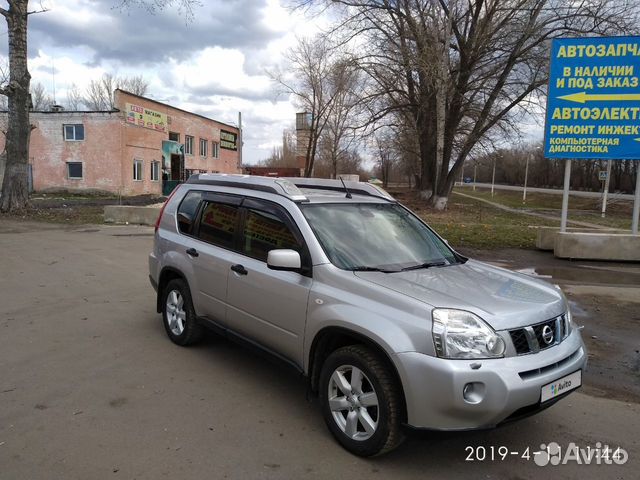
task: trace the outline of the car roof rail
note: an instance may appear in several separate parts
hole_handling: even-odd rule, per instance
[[[283,196],[295,202],[308,201],[307,197],[288,179],[273,177],[254,176],[241,174],[195,174],[190,176],[186,183],[193,184],[231,187],[240,188],[271,193]]]
[[[345,192],[345,186],[353,194],[373,196],[391,201],[396,201],[390,194],[383,189],[373,184],[366,182],[344,181],[337,179],[307,178],[303,177],[282,177],[289,181],[299,188],[303,188],[334,191]]]

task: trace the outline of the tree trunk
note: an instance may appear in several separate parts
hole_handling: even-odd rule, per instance
[[[2,187],[2,194],[0,198],[0,212],[20,211],[28,205],[28,161],[29,143],[31,128],[29,121],[29,102],[30,76],[27,66],[27,34],[28,0],[8,0],[9,8],[0,12],[6,19],[8,28],[9,50],[9,63],[10,75],[9,84],[0,92],[8,97],[8,122],[5,147],[6,153],[6,167]]]
[[[430,198],[436,187],[434,184],[437,156],[436,120],[435,95],[431,93],[429,100],[419,113],[416,122],[419,138],[418,137],[421,172],[420,182],[418,187],[422,193],[422,196],[426,199]]]

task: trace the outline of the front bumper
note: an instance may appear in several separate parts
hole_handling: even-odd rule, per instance
[[[490,428],[523,412],[533,413],[554,403],[554,400],[540,404],[542,386],[585,367],[587,362],[586,350],[578,330],[574,330],[561,344],[538,353],[498,359],[466,360],[451,360],[438,358],[415,352],[407,352],[394,355],[394,360],[402,382],[407,408],[407,422],[410,427],[442,430],[460,430]],[[463,397],[464,386],[474,382],[481,385],[482,394],[475,397],[473,404]],[[472,369],[471,364],[480,364],[480,368]]]

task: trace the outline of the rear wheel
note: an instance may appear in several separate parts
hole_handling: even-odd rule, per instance
[[[371,456],[386,453],[397,447],[404,439],[401,429],[401,415],[402,401],[400,389],[390,368],[376,352],[362,345],[351,345],[337,350],[328,357],[323,366],[320,378],[320,393],[323,415],[328,428],[341,445],[354,454],[362,456]]]
[[[162,310],[164,327],[170,339],[175,343],[182,346],[190,345],[197,342],[202,338],[203,332],[203,327],[197,323],[196,317],[189,290],[185,281],[181,279],[174,279],[167,283],[163,295]]]

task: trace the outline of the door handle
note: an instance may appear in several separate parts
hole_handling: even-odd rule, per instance
[[[195,248],[190,248],[186,250],[186,252],[189,256],[194,257],[198,257],[199,255],[199,254]]]
[[[246,275],[249,273],[248,272],[244,267],[244,266],[240,264],[230,266],[231,270],[241,275]]]

